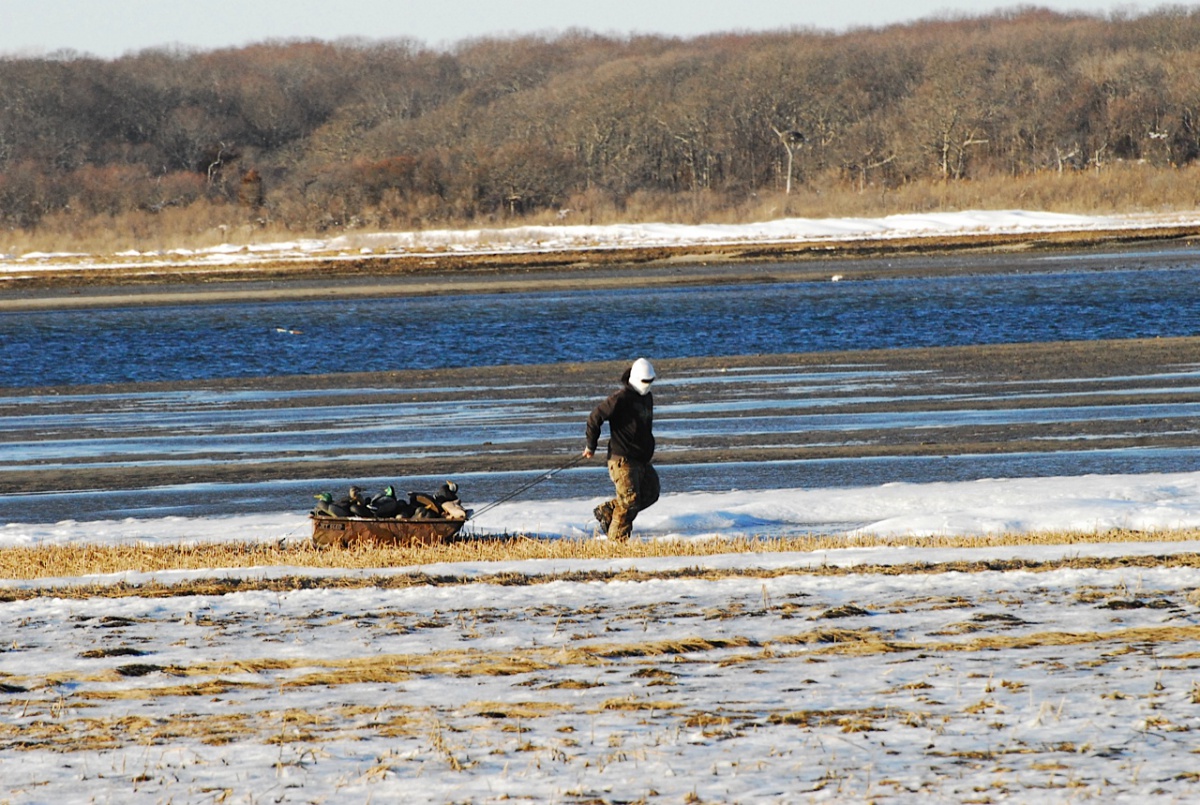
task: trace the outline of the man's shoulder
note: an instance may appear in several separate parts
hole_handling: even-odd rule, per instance
[[[593,415],[606,415],[610,414],[620,405],[624,398],[623,393],[628,389],[617,389],[611,393],[597,404],[593,411]]]
[[[616,389],[611,392],[606,399],[609,401],[616,401],[625,399],[633,392],[627,385]]]

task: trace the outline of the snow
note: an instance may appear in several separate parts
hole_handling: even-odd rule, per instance
[[[398,801],[601,800],[700,801],[883,801],[1098,798],[1119,803],[1154,794],[1186,800],[1195,776],[1196,682],[1200,612],[1190,601],[1197,570],[1163,561],[1200,552],[1200,541],[1006,546],[985,548],[854,547],[854,535],[943,535],[1060,529],[1195,527],[1200,525],[1200,473],[884,485],[868,489],[808,489],[667,495],[637,520],[636,537],[661,540],[742,534],[780,523],[826,532],[848,522],[846,549],[701,557],[470,562],[351,571],[264,567],[0,582],[8,590],[42,589],[40,596],[0,603],[1,794],[11,802]],[[247,516],[6,525],[0,545],[300,539],[307,527],[303,513],[283,512]],[[488,510],[476,528],[580,536],[590,531],[591,499],[505,503]],[[358,586],[299,585],[208,595],[107,597],[107,586],[210,579],[296,579],[304,576],[360,579]],[[1031,563],[1068,561],[1045,569],[993,570],[995,561],[1018,559]],[[82,585],[93,593],[79,598],[58,593]]]
[[[999,478],[965,482],[891,483],[871,488],[786,489],[664,494],[656,505],[638,516],[635,534],[646,539],[688,539],[752,537],[770,534],[844,533],[848,535],[889,537],[978,535],[1056,531],[1090,533],[1115,529],[1147,531],[1200,528],[1200,473],[1155,473],[1132,475],[1093,475],[1052,478]],[[307,513],[295,511],[205,518],[175,517],[51,523],[8,523],[0,527],[0,547],[96,543],[155,543],[235,541],[274,542],[308,532]],[[538,536],[577,538],[593,535],[593,509],[603,498],[523,501],[519,499],[482,510],[487,501],[466,501],[482,512],[467,528],[481,534],[516,533]]]
[[[0,273],[87,268],[150,267],[185,264],[220,266],[247,264],[262,260],[281,261],[309,259],[313,257],[353,259],[367,252],[382,257],[403,255],[521,253],[640,247],[681,247],[726,244],[816,243],[854,240],[915,238],[966,235],[1137,230],[1157,227],[1200,225],[1200,211],[1112,216],[1089,216],[1020,210],[977,210],[960,212],[893,215],[881,218],[787,219],[755,223],[722,225],[642,224],[525,226],[506,228],[462,230],[431,230],[385,233],[352,233],[330,237],[245,245],[224,243],[208,248],[142,252],[126,250],[114,255],[97,256],[69,253],[33,252],[18,256],[0,255]]]

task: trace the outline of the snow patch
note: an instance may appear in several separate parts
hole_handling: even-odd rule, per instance
[[[164,255],[126,251],[107,256],[66,253],[32,252],[20,256],[0,255],[0,272],[89,268],[155,267],[188,262],[217,266],[268,260],[280,261],[308,259],[314,256],[354,258],[366,254],[385,256],[456,254],[523,253],[643,247],[699,247],[726,244],[819,243],[823,241],[912,238],[978,234],[1033,234],[1069,231],[1133,230],[1164,226],[1200,225],[1200,212],[1109,216],[1091,216],[1020,210],[979,210],[959,212],[893,215],[880,218],[791,218],[757,223],[692,225],[657,223],[598,225],[524,226],[505,228],[344,234],[325,239],[309,239],[253,244],[226,243],[202,249],[173,249]]]

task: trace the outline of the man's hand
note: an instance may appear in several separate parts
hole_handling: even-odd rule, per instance
[[[582,456],[584,459],[593,457],[594,453],[592,449],[585,447],[582,452]]]

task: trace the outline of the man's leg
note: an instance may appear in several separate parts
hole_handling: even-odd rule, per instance
[[[607,533],[610,539],[623,541],[628,540],[631,534],[633,522],[638,512],[650,504],[644,502],[643,494],[652,492],[656,500],[658,487],[656,472],[653,477],[652,489],[646,489],[647,468],[652,474],[654,470],[647,465],[620,457],[609,460],[609,472],[617,494],[612,502],[612,519]]]
[[[653,466],[647,463],[643,466],[638,493],[638,501],[639,511],[647,509],[655,503],[660,498],[660,481],[657,472]]]

